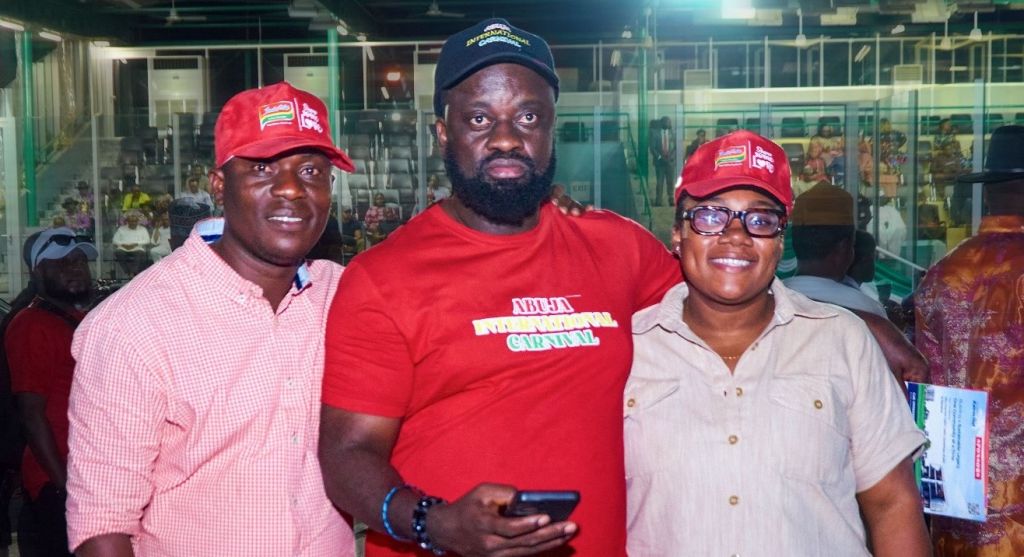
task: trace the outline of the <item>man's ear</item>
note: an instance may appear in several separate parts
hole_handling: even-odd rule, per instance
[[[442,156],[446,156],[446,151],[448,139],[447,136],[447,129],[445,120],[441,118],[437,118],[434,123],[435,131]]]
[[[210,192],[217,204],[223,206],[223,191],[225,180],[223,168],[211,169],[208,174],[208,178],[210,186]]]

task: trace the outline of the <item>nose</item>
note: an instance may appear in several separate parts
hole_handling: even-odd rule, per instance
[[[522,138],[513,120],[508,119],[501,119],[495,123],[488,138],[487,145],[488,149],[494,150],[500,152],[511,152],[520,150],[523,145]]]
[[[284,168],[276,175],[270,192],[275,196],[291,200],[300,198],[305,196],[306,192],[302,179],[298,175],[296,170],[288,168]]]
[[[725,229],[720,236],[721,241],[731,243],[741,244],[752,243],[752,237],[748,234],[743,225],[742,220],[738,217],[734,217],[730,221]]]

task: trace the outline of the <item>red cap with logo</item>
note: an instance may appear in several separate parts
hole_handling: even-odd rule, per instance
[[[749,186],[768,194],[784,205],[787,215],[793,209],[793,196],[790,170],[787,157],[783,149],[770,140],[748,130],[739,130],[715,139],[700,146],[686,162],[675,190],[675,200],[677,205],[683,193],[695,198],[703,199],[723,190],[738,186]]]
[[[323,152],[337,168],[350,172],[354,170],[351,159],[332,143],[330,130],[328,112],[323,102],[317,97],[286,82],[282,82],[262,88],[246,90],[232,97],[224,106],[217,120],[215,128],[215,150],[216,166],[220,167],[236,156],[255,159],[268,159],[287,151],[302,148],[312,148]]]

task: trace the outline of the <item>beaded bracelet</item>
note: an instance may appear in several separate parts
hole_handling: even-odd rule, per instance
[[[391,488],[388,492],[383,501],[381,508],[381,519],[387,534],[394,539],[398,541],[411,541],[410,539],[401,537],[395,532],[389,520],[389,507],[392,500],[396,493],[404,489],[409,489],[419,492],[414,487],[409,484],[402,484]]]
[[[435,546],[426,531],[426,521],[427,511],[432,507],[436,505],[446,503],[442,499],[435,497],[424,495],[419,500],[413,512],[412,527],[416,543],[423,549],[437,556],[445,555],[445,550]]]

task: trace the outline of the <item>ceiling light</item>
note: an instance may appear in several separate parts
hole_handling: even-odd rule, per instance
[[[369,61],[375,61],[375,56],[371,46],[365,46],[364,49],[366,56]]]
[[[0,20],[0,27],[6,28],[15,31],[24,31],[24,26],[18,23],[11,21],[4,20]]]
[[[396,82],[400,81],[401,77],[401,71],[393,70],[386,73],[386,80],[390,82]]]
[[[380,90],[382,95],[385,100],[390,100],[390,95],[386,87],[382,86],[381,86]]]
[[[98,40],[96,41],[92,41],[91,44],[96,47],[103,48],[109,47],[110,45],[109,41],[103,40]]]
[[[721,6],[721,15],[722,19],[752,19],[756,17],[756,11],[753,6],[752,0],[723,0]]]
[[[350,33],[347,25],[344,21],[339,19],[337,23],[336,29],[340,36],[346,36]]]
[[[356,36],[357,41],[364,42],[368,39],[365,33],[358,33]]]
[[[50,31],[40,31],[38,34],[40,37],[54,42],[61,42],[63,38],[59,35]]]
[[[974,13],[974,25],[969,35],[970,40],[975,41],[981,41],[983,38],[982,32],[978,26],[978,13],[976,10]]]
[[[867,56],[871,49],[871,46],[864,44],[859,50],[856,54],[854,58],[854,62],[861,62]]]
[[[943,38],[940,42],[939,47],[940,49],[949,50],[952,48],[952,42],[948,35],[948,13],[947,17],[944,23],[944,33]]]
[[[891,29],[891,34],[895,35],[904,33],[906,30],[905,26],[902,24],[898,24]]]
[[[626,26],[623,30],[621,36],[624,39],[632,39],[632,32],[630,27]]]

